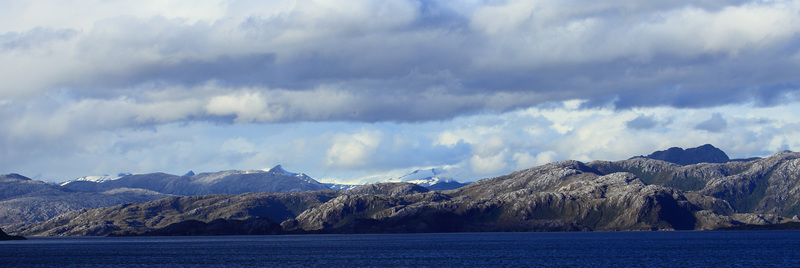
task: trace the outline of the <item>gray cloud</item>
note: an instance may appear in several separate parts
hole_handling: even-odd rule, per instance
[[[32,49],[50,44],[51,42],[64,41],[68,40],[76,36],[78,32],[74,30],[66,29],[57,30],[46,28],[36,28],[22,32],[11,32],[0,34],[0,51],[22,50],[23,51]]]
[[[727,122],[720,113],[714,113],[709,119],[702,122],[696,125],[695,129],[708,131],[711,132],[720,132],[724,130],[727,126]]]
[[[209,140],[195,141],[176,133],[189,130],[201,132],[209,128],[258,125],[273,130],[273,124],[387,124],[413,128],[421,124],[442,123],[482,114],[503,115],[533,107],[559,111],[561,101],[579,99],[582,111],[600,110],[628,114],[598,128],[610,141],[579,154],[569,154],[587,143],[580,138],[581,127],[549,116],[551,123],[532,122],[537,131],[520,122],[519,145],[502,136],[507,147],[519,146],[527,151],[504,150],[472,159],[486,169],[523,165],[566,156],[584,159],[603,153],[618,135],[610,126],[650,132],[680,127],[657,121],[651,109],[720,109],[741,104],[762,108],[779,107],[800,102],[800,5],[795,1],[605,1],[592,3],[509,1],[437,1],[391,0],[318,3],[304,2],[233,2],[223,6],[203,2],[189,12],[174,8],[163,10],[127,6],[120,8],[117,2],[92,3],[68,8],[87,10],[85,17],[70,17],[60,10],[83,2],[53,3],[53,7],[26,11],[23,3],[0,11],[0,121],[7,128],[0,137],[8,145],[2,155],[7,167],[38,159],[52,164],[66,157],[123,153],[130,160],[176,150],[197,158],[156,159],[176,165],[181,161],[210,164],[218,152],[205,146],[199,154],[188,147],[227,142],[221,136],[240,135],[223,131],[207,134]],[[389,168],[460,163],[469,167],[469,153],[482,137],[451,147],[418,145],[398,150],[386,139],[374,148],[405,157],[382,156],[369,159],[375,167]],[[683,123],[691,130],[721,135],[736,127],[736,118],[720,111],[704,122]],[[278,157],[246,152],[226,152],[230,163],[278,161]],[[318,140],[306,155],[330,149],[332,145]],[[779,120],[770,115],[764,124],[780,130]],[[138,170],[161,166],[155,161],[141,161]],[[432,143],[433,137],[414,137],[409,139]],[[349,166],[344,158],[331,158],[342,167]],[[135,151],[139,144],[160,149]],[[625,151],[614,156],[648,153]],[[523,144],[532,140],[550,144]],[[174,138],[158,137],[168,131]],[[764,138],[754,134],[741,139]],[[648,146],[663,145],[652,139]],[[427,160],[414,155],[432,155]],[[742,147],[739,152],[756,150]]]
[[[713,1],[690,5],[662,2],[645,5],[622,2],[591,3],[577,7],[553,3],[539,5],[517,2],[467,7],[433,1],[388,1],[384,3],[363,3],[353,10],[335,6],[321,14],[315,5],[294,7],[282,13],[234,13],[215,21],[187,22],[181,19],[116,17],[98,21],[93,28],[80,31],[70,29],[50,30],[40,29],[2,34],[3,47],[46,47],[53,53],[65,53],[62,65],[51,67],[37,76],[5,78],[9,85],[4,91],[46,92],[67,87],[81,98],[108,99],[123,95],[142,103],[142,84],[193,89],[210,82],[228,90],[249,87],[268,95],[271,90],[310,92],[320,87],[334,87],[343,94],[378,100],[375,104],[360,103],[364,108],[333,111],[325,120],[410,122],[445,119],[487,110],[500,112],[568,99],[586,99],[585,107],[612,105],[620,109],[666,105],[674,107],[704,107],[751,102],[768,106],[787,101],[779,96],[798,93],[800,79],[796,77],[800,39],[800,19],[793,15],[800,7],[790,3]],[[315,111],[297,111],[276,121],[316,121]],[[77,46],[74,50],[48,45],[49,40],[73,40]],[[432,92],[438,92],[442,105],[417,104]],[[208,92],[196,91],[197,98],[209,98]],[[517,96],[516,100],[496,101],[507,96]],[[12,59],[25,60],[25,53]]]
[[[626,122],[625,123],[628,128],[640,130],[652,129],[658,125],[658,121],[656,120],[651,116],[640,115],[634,119],[631,120]]]

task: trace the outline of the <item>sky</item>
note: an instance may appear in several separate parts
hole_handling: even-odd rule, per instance
[[[675,147],[689,148],[711,143],[734,158],[770,155],[780,150],[800,151],[800,52],[800,1],[629,1],[360,0],[348,1],[235,1],[95,0],[51,1],[3,0],[0,19],[0,173],[19,173],[38,180],[60,182],[88,175],[164,172],[179,175],[189,172],[267,169],[277,165],[327,182],[360,183],[379,181],[424,168],[437,168],[460,181],[473,181],[560,160],[618,160]]]

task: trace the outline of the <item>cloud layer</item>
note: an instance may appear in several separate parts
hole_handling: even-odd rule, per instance
[[[800,4],[795,1],[604,1],[600,2],[548,1],[286,1],[10,1],[0,13],[0,121],[7,129],[0,136],[5,145],[2,170],[40,174],[50,180],[93,172],[135,171],[147,172],[188,168],[199,169],[258,168],[279,163],[295,163],[301,171],[339,178],[368,177],[423,166],[457,167],[469,178],[499,174],[531,165],[563,159],[621,158],[678,145],[693,146],[716,141],[736,155],[762,154],[775,149],[797,149],[797,122],[780,114],[750,114],[773,109],[789,113],[800,99]],[[722,136],[735,137],[746,144],[726,143]],[[680,114],[692,113],[692,121]]]

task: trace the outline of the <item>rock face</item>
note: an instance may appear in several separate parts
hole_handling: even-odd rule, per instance
[[[681,148],[675,147],[670,148],[664,151],[658,151],[646,156],[641,156],[641,158],[660,160],[681,165],[688,165],[702,163],[725,163],[730,161],[729,157],[721,150],[709,144],[707,144],[694,148],[690,148],[685,150]]]
[[[692,191],[698,195],[722,200],[735,211],[743,213],[772,214],[782,217],[790,218],[800,213],[800,164],[800,153],[783,151],[774,154],[770,157],[743,162],[739,161],[714,164],[704,163],[693,165],[681,166],[657,160],[638,158],[615,162],[599,161],[591,162],[589,166],[603,173],[618,172],[629,172],[635,175],[647,184],[656,184],[674,188],[684,191]]]

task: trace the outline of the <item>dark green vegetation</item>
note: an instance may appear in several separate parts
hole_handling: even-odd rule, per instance
[[[284,193],[262,193],[231,195],[177,196],[143,203],[118,205],[112,207],[76,210],[33,225],[15,227],[12,232],[29,235],[199,235],[297,233],[463,232],[484,231],[579,231],[602,230],[704,230],[748,224],[774,224],[788,221],[797,213],[800,202],[800,153],[784,151],[763,159],[682,165],[654,159],[640,158],[612,162],[598,161],[587,163],[568,161],[553,163],[494,178],[484,179],[454,190],[434,191],[409,183],[387,183],[371,184],[348,190],[330,190]]]

